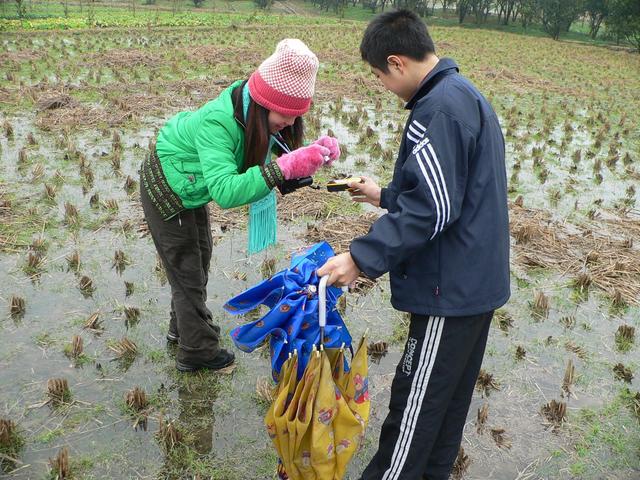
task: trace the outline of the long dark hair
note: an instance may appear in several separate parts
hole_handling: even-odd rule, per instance
[[[263,164],[267,153],[270,135],[268,119],[269,110],[256,103],[251,98],[249,106],[247,118],[245,123],[243,105],[242,92],[246,82],[242,83],[232,91],[232,99],[234,106],[234,116],[245,128],[244,153],[245,157],[241,173],[254,166]],[[280,133],[288,147],[292,150],[299,148],[302,144],[304,135],[303,117],[297,117],[293,125],[285,127]],[[279,156],[285,153],[276,142],[274,152]]]

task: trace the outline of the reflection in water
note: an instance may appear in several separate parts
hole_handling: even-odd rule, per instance
[[[207,454],[212,450],[213,444],[213,429],[214,419],[213,404],[217,397],[217,389],[218,378],[215,376],[208,376],[203,384],[180,385],[178,388],[178,399],[180,408],[180,412],[178,421],[184,431],[189,432],[191,437],[189,441],[191,447],[200,454]]]

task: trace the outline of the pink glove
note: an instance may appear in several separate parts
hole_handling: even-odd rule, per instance
[[[330,153],[329,156],[329,160],[324,165],[330,166],[333,162],[339,158],[341,154],[337,138],[332,137],[327,135],[323,135],[317,140],[313,143],[315,144],[323,146],[329,149]]]
[[[276,159],[278,165],[286,180],[311,176],[323,165],[325,157],[330,156],[330,150],[324,146],[314,144],[299,148],[290,153],[283,155]]]

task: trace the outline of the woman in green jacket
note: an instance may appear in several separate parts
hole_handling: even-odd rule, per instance
[[[172,294],[168,340],[179,344],[175,364],[180,371],[191,371],[202,368],[221,369],[233,363],[235,355],[219,347],[220,328],[213,324],[212,312],[206,307],[206,288],[212,249],[212,242],[207,204],[212,200],[225,209],[249,204],[249,251],[256,252],[275,242],[276,224],[276,199],[274,189],[289,180],[313,175],[318,168],[335,160],[340,154],[337,140],[326,136],[307,146],[302,147],[303,127],[302,116],[310,108],[318,65],[317,57],[298,39],[285,39],[279,43],[274,54],[264,61],[248,80],[235,82],[216,98],[194,112],[181,112],[172,117],[159,132],[155,149],[141,167],[141,201],[153,241],[166,270]],[[271,161],[272,152],[279,156]]]

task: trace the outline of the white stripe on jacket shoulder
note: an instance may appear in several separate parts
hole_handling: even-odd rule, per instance
[[[412,121],[408,126],[406,134],[407,139],[415,143],[419,143],[424,136],[426,132],[426,128],[416,120],[412,120]]]

